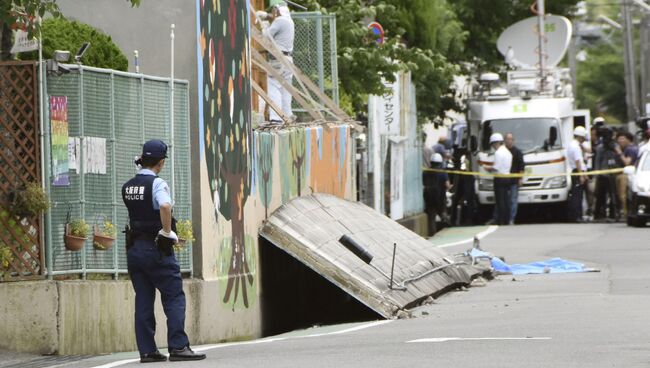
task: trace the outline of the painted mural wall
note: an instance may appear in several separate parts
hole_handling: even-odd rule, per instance
[[[329,193],[348,199],[354,199],[355,193],[352,161],[354,156],[350,125],[335,124],[257,131],[251,129],[251,84],[248,0],[197,0],[197,42],[200,147],[201,235],[201,256],[200,278],[218,283],[218,303],[215,307],[223,338],[254,337],[261,333],[258,260],[258,229],[266,218],[277,208],[295,197],[313,192]]]

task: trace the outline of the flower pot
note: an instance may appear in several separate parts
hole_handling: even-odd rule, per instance
[[[94,225],[93,247],[98,250],[108,250],[114,245],[115,238],[101,234],[97,225]]]
[[[78,251],[82,249],[87,239],[86,237],[78,237],[70,234],[69,224],[65,224],[65,228],[64,243],[67,250],[72,251]]]

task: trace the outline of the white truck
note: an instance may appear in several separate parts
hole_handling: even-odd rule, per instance
[[[512,133],[517,147],[523,152],[526,166],[524,179],[519,191],[518,204],[523,205],[543,205],[552,204],[561,212],[566,212],[564,205],[567,203],[571,180],[570,171],[566,158],[566,149],[572,138],[572,133],[575,125],[581,125],[589,129],[590,121],[589,112],[584,110],[575,111],[567,69],[558,69],[549,73],[544,86],[540,86],[539,79],[536,71],[513,71],[508,73],[507,87],[501,87],[498,75],[491,73],[481,76],[479,86],[467,102],[468,106],[467,119],[468,125],[467,134],[470,151],[469,158],[470,170],[474,172],[487,173],[485,166],[493,163],[494,153],[489,144],[489,138],[492,133],[498,132],[502,134]],[[492,213],[487,206],[494,204],[493,178],[479,175],[475,181],[475,191],[478,202],[483,209],[483,217]]]

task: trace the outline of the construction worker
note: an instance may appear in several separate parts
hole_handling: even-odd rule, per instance
[[[270,0],[270,12],[263,17],[270,21],[270,26],[264,28],[263,34],[272,40],[282,53],[286,62],[293,63],[292,53],[293,51],[295,27],[287,4],[281,0]],[[277,77],[273,75],[269,72],[267,78],[267,88],[269,97],[277,106],[281,108],[284,115],[288,118],[292,118],[293,114],[291,105],[292,103],[292,96]],[[293,75],[293,70],[271,54],[269,62],[274,69],[288,85],[292,85]],[[272,109],[270,109],[269,117],[270,123],[282,123],[281,117]]]
[[[583,126],[579,126],[574,129],[574,138],[570,143],[567,149],[567,160],[572,173],[584,173],[586,169],[582,147],[582,143],[586,141],[587,131]],[[569,203],[569,221],[574,222],[582,222],[582,209],[583,187],[586,182],[586,176],[581,175],[571,177],[571,187]]]
[[[497,209],[497,224],[502,225],[507,225],[510,221],[511,208],[509,191],[512,180],[507,177],[494,177],[494,187],[495,205]],[[493,133],[490,137],[490,143],[495,151],[493,164],[486,167],[486,169],[496,174],[510,174],[513,157],[505,145],[503,136],[499,133]]]

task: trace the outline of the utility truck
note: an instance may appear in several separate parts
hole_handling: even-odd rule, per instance
[[[589,113],[585,110],[575,111],[569,70],[554,67],[563,58],[571,33],[571,24],[566,18],[550,16],[545,18],[545,28],[563,33],[545,37],[547,52],[562,55],[550,55],[553,60],[549,61],[548,53],[544,58],[549,64],[540,68],[534,61],[527,61],[525,56],[534,57],[538,51],[521,52],[526,48],[532,48],[521,29],[535,28],[536,17],[515,24],[503,33],[498,44],[500,49],[514,70],[507,72],[507,81],[501,81],[498,74],[492,73],[482,74],[474,84],[467,100],[467,131],[470,171],[488,174],[487,167],[494,163],[494,152],[489,143],[491,133],[513,134],[516,146],[523,152],[526,166],[523,181],[519,188],[518,203],[529,207],[543,205],[545,212],[550,204],[561,213],[565,213],[571,184],[570,170],[566,157],[566,149],[571,141],[574,127],[579,124],[589,129]],[[491,205],[495,204],[493,177],[479,175],[474,182],[475,195],[484,217],[491,215]],[[563,46],[558,48],[548,47],[555,37]],[[517,53],[524,55],[517,59]],[[536,32],[530,32],[536,37]]]

